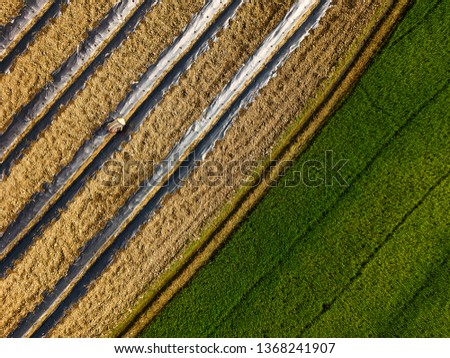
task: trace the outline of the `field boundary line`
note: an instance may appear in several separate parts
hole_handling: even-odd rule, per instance
[[[275,182],[286,168],[286,163],[290,160],[295,159],[308,145],[327,119],[342,103],[347,95],[354,87],[357,81],[386,41],[411,4],[411,0],[402,0],[383,7],[385,11],[370,29],[369,33],[364,34],[357,48],[352,50],[341,66],[339,74],[330,80],[327,88],[318,94],[318,98],[307,106],[303,113],[295,121],[294,125],[286,131],[269,158],[278,158],[277,165],[271,167],[272,161],[268,158],[259,169],[258,175],[245,186],[241,188],[233,199],[226,203],[220,213],[202,233],[200,240],[189,246],[179,260],[163,274],[159,280],[145,291],[143,297],[128,316],[111,331],[106,336],[115,336],[134,337],[140,334],[147,325],[174,296],[217,251],[237,228],[240,223],[252,210],[257,205],[269,188],[271,183]],[[266,172],[268,180],[264,180],[256,188],[252,188],[252,183],[257,182]]]

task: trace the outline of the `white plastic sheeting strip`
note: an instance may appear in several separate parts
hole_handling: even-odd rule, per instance
[[[45,111],[59,96],[75,77],[98,52],[103,46],[121,27],[124,22],[140,5],[143,1],[135,0],[123,0],[116,4],[108,13],[95,30],[91,31],[88,37],[83,43],[66,61],[53,75],[54,81],[47,84],[31,102],[24,114],[24,118],[17,118],[16,123],[11,124],[11,128],[6,133],[3,142],[0,146],[0,158],[4,158],[20,140],[24,134],[31,128],[36,121]]]
[[[245,88],[248,83],[262,70],[264,66],[292,34],[304,21],[307,14],[318,4],[318,0],[303,0],[295,3],[281,22],[271,34],[267,37],[259,48],[245,64],[241,68],[220,94],[214,99],[212,103],[204,112],[201,118],[191,125],[177,145],[173,148],[162,165],[157,170],[154,174],[154,183],[160,182],[167,172],[171,171],[171,166],[178,162],[185,152],[201,139],[207,132],[210,127],[218,120],[220,116]]]
[[[3,58],[7,50],[10,46],[24,30],[28,28],[35,19],[51,2],[51,0],[30,0],[25,2],[24,6],[21,10],[18,16],[5,26],[0,37],[0,58]],[[7,1],[9,0],[2,0]]]
[[[192,20],[186,28],[182,36],[177,38],[169,49],[161,56],[160,60],[143,75],[130,94],[120,103],[112,114],[112,119],[121,118],[127,118],[133,113],[135,108],[141,103],[154,88],[162,77],[173,67],[180,57],[180,54],[184,53],[191,47],[193,42],[205,31],[206,27],[217,14],[220,13],[229,2],[225,0],[210,0],[204,7]]]

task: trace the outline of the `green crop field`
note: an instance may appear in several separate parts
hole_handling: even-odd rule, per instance
[[[449,104],[450,42],[447,31],[450,26],[450,3],[446,1],[417,0],[402,21],[383,51],[378,55],[351,94],[283,179],[269,193],[217,254],[147,327],[142,335],[150,337],[253,337],[308,336],[325,337],[383,337],[406,336],[419,337],[450,336],[450,214],[450,125]],[[348,185],[341,185],[335,180],[332,185],[306,186],[301,180],[302,168],[305,162],[324,163],[326,151],[332,151],[335,162],[342,159],[348,160],[340,172]],[[325,175],[323,169],[312,173],[319,182]]]

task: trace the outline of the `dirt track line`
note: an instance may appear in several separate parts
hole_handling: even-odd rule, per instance
[[[203,137],[197,141],[195,149],[182,155],[179,162],[169,166],[162,163],[149,181],[149,185],[143,187],[127,201],[113,220],[85,246],[76,263],[70,267],[68,274],[58,282],[53,291],[45,296],[43,302],[27,317],[10,336],[28,335],[37,336],[45,335],[59,320],[64,314],[65,310],[79,298],[90,282],[108,266],[117,250],[130,238],[129,231],[135,232],[155,209],[159,207],[161,199],[169,192],[176,189],[180,181],[195,167],[195,163],[202,158],[214,147],[214,143],[221,138],[242,107],[251,101],[259,90],[266,85],[279,67],[318,21],[305,21],[305,17],[317,4],[318,0],[310,0],[309,6],[297,4],[293,6],[286,17],[266,39],[262,45],[216,98],[205,113],[205,119],[208,113],[217,113],[220,117],[212,124],[202,131]],[[33,333],[31,328],[25,328],[33,322],[42,322],[42,326]],[[322,0],[322,3],[329,5],[331,0]],[[221,103],[222,99],[230,99]]]
[[[27,49],[28,45],[33,41],[36,35],[42,28],[48,24],[51,19],[55,18],[60,15],[63,6],[69,3],[69,0],[56,0],[35,23],[31,27],[25,34],[22,30],[23,35],[22,37],[2,60],[0,63],[0,73],[6,73],[15,60],[16,56],[20,54]]]
[[[387,140],[364,166],[349,183],[349,186],[332,202],[330,207],[320,215],[320,217],[310,224],[302,235],[296,238],[284,252],[289,253],[298,242],[315,230],[338,205],[342,200],[363,177],[363,176],[374,164],[378,160],[380,156],[389,146],[393,144],[396,140],[411,123],[416,116],[420,114],[423,110],[427,108],[430,103],[448,87],[448,81],[445,86],[439,89],[432,98],[428,101],[416,112],[411,115],[402,126],[397,129]],[[239,304],[243,302],[255,287],[272,273],[276,269],[280,266],[281,261],[276,261],[273,265],[263,272],[251,287],[245,292],[242,295],[233,307],[223,316],[221,320],[225,319],[232,314]],[[442,177],[435,186],[438,186],[440,182],[446,179],[449,175],[449,173]],[[309,324],[307,324],[300,334],[301,337],[308,328],[309,330]],[[209,332],[212,333],[220,326],[220,322]],[[430,188],[426,195],[430,194]],[[280,170],[278,174],[282,174]],[[323,310],[329,310],[327,308]]]
[[[65,98],[69,101],[89,78],[98,66],[103,63],[109,53],[119,46],[128,32],[136,26],[143,17],[157,1],[156,0],[146,1],[142,4],[142,0],[125,0],[115,4],[101,22],[98,27],[90,32],[87,38],[52,76],[54,81],[47,83],[34,98],[18,112],[11,123],[0,137],[0,161],[4,162],[0,165],[0,173],[6,174],[13,162],[19,158],[20,154],[51,122],[52,116],[47,116],[44,123],[28,137],[24,138],[26,134],[53,105],[58,109],[67,102],[54,103],[67,90],[68,94]],[[69,87],[82,72],[80,79],[74,86]],[[111,42],[107,49],[102,50],[111,39]],[[87,68],[86,68],[95,58],[99,58]],[[130,18],[136,10],[138,15]],[[130,21],[130,26],[123,26]]]
[[[0,59],[3,59],[6,55],[10,48],[12,48],[33,25],[39,18],[51,5],[53,0],[27,0],[17,17],[3,27],[0,36]]]
[[[396,234],[407,221],[410,216],[433,194],[434,190],[449,178],[450,172],[447,172],[444,176],[438,179],[417,202],[413,207],[408,210],[402,218],[388,234],[375,248],[361,264],[356,272],[335,296],[331,300],[330,302],[323,304],[323,309],[307,323],[299,335],[300,337],[304,337],[306,332],[314,326],[335,304],[353,285],[363,274],[368,265],[372,263],[379,251],[383,249],[395,236]]]
[[[15,220],[5,231],[0,242],[0,276],[4,276],[7,269],[13,266],[14,262],[23,254],[43,228],[57,216],[59,212],[73,197],[82,187],[87,178],[97,171],[112,154],[119,149],[121,145],[129,139],[131,133],[137,131],[149,113],[162,99],[166,91],[177,82],[183,73],[187,70],[200,54],[208,48],[208,43],[234,16],[237,10],[242,4],[244,0],[235,0],[226,7],[227,0],[211,0],[202,10],[185,30],[151,67],[134,88],[136,90],[119,104],[118,111],[135,105],[129,113],[119,112],[126,117],[131,117],[128,124],[128,135],[112,135],[106,130],[104,125],[96,131],[91,139],[85,142],[78,151],[70,164],[63,168],[46,190],[35,195]],[[135,92],[141,96],[136,97]]]

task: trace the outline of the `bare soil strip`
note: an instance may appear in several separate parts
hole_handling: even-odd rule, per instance
[[[166,96],[165,100],[152,113],[143,126],[130,143],[125,146],[122,153],[116,153],[113,159],[122,161],[124,155],[129,154],[143,161],[152,159],[156,162],[162,160],[192,122],[201,115],[203,109],[210,103],[241,65],[282,18],[293,0],[280,6],[261,0],[254,3],[246,3],[236,16],[236,21],[231,21],[229,29],[220,34],[217,42],[211,44],[211,49],[200,57],[181,80],[179,86],[173,88]],[[121,185],[105,187],[105,181],[110,179],[106,173],[101,170],[84,188],[58,220],[47,229],[42,236],[0,285],[4,285],[5,300],[12,299],[5,304],[5,312],[1,326],[9,330],[18,323],[16,313],[23,315],[41,301],[41,293],[54,287],[59,277],[63,277],[69,265],[77,256],[78,251],[90,237],[101,229],[139,186],[135,176],[127,187]],[[52,252],[48,260],[44,259]],[[67,240],[59,240],[63,236]],[[99,206],[94,203],[100,203],[104,204]],[[75,217],[78,224],[74,225]]]
[[[2,60],[12,48],[38,20],[50,7],[54,0],[26,0],[16,17],[13,19],[1,29],[0,40],[0,60]]]
[[[30,101],[45,84],[51,82],[51,75],[74,51],[87,35],[106,14],[109,10],[118,0],[99,0],[94,2],[89,0],[72,0],[69,5],[65,6],[60,15],[37,32],[34,41],[26,45],[23,53],[19,55],[15,54],[17,49],[27,38],[23,38],[16,48],[2,61],[2,66],[6,66],[9,56],[14,59],[14,63],[6,74],[2,75],[0,79],[0,101],[2,105],[0,109],[0,132],[4,132],[6,128],[11,122],[14,115],[23,105]],[[35,27],[46,21],[44,15],[35,25],[30,33],[34,31]],[[61,6],[60,1],[54,3],[46,14],[53,10],[54,6]]]
[[[55,175],[70,163],[82,144],[97,130],[101,127],[108,115],[120,102],[129,91],[132,86],[148,68],[149,64],[154,64],[163,50],[172,43],[174,37],[178,36],[189,22],[193,14],[197,13],[204,4],[204,0],[181,2],[174,0],[165,0],[157,4],[146,16],[136,29],[96,72],[86,83],[84,88],[68,105],[61,109],[50,125],[11,169],[10,175],[3,179],[0,201],[0,232],[4,232],[35,193],[42,191],[44,183],[51,183]]]
[[[11,0],[7,1],[4,1],[1,6],[0,9],[0,26],[5,26],[9,23],[15,18],[19,15],[20,11],[24,6],[25,0]]]
[[[125,0],[114,5],[96,28],[92,30],[84,41],[56,72],[52,74],[52,82],[46,84],[15,116],[11,124],[0,138],[1,142],[0,147],[0,157],[3,162],[7,160],[6,155],[13,154],[16,156],[8,160],[9,164],[18,157],[20,153],[27,145],[26,141],[22,141],[21,145],[18,143],[23,137],[55,102],[70,85],[95,57],[101,57],[96,59],[96,64],[103,61],[108,51],[99,53],[115,35],[114,43],[115,47],[108,46],[109,53],[121,43],[122,38],[118,33],[126,22],[143,1]],[[142,6],[148,10],[157,0],[147,2]],[[39,132],[34,134],[35,138],[27,138],[28,142],[34,141]],[[20,148],[14,153],[10,153],[17,144]],[[6,172],[3,163],[0,172]],[[83,76],[83,80],[86,81],[88,77]]]
[[[304,32],[300,32],[294,43],[284,47],[283,51],[279,53],[280,49],[305,19],[319,1],[313,0],[308,2],[295,3],[286,17],[268,37],[242,68],[238,71],[231,81],[215,99],[199,121],[194,124],[195,136],[189,128],[184,139],[179,142],[180,148],[174,147],[171,153],[185,150],[185,154],[180,157],[176,156],[172,158],[170,154],[165,162],[176,163],[167,167],[164,163],[155,172],[154,176],[150,181],[150,185],[142,187],[119,211],[107,227],[88,243],[81,253],[75,265],[70,267],[68,274],[60,280],[51,293],[44,297],[44,304],[33,312],[33,319],[27,318],[25,326],[30,330],[33,324],[44,323],[32,336],[38,336],[45,335],[48,331],[59,320],[55,316],[62,316],[67,308],[71,306],[66,303],[72,295],[75,300],[80,295],[76,287],[82,287],[87,285],[83,282],[76,283],[84,276],[95,261],[99,273],[104,269],[103,265],[97,265],[99,256],[112,244],[125,241],[116,240],[117,236],[137,215],[146,206],[144,211],[146,215],[155,209],[149,210],[146,205],[164,183],[184,160],[189,154],[192,147],[201,141],[205,146],[200,145],[202,154],[195,151],[194,158],[200,158],[205,154],[203,147],[207,149],[224,133],[211,129],[212,123],[219,119],[224,112],[244,90],[251,93],[238,100],[237,109],[247,103],[252,97],[252,93],[265,84],[281,62],[286,58],[296,42],[300,42]],[[14,336],[28,334],[22,322],[18,329],[11,334]],[[253,83],[254,89],[247,89],[247,85],[255,76],[262,79]],[[224,116],[219,128],[228,127],[227,120],[232,117]],[[270,68],[260,72],[269,61],[272,63]],[[59,314],[52,314],[44,322],[44,318],[56,309]],[[190,144],[183,145],[186,137]],[[108,263],[109,259],[100,261]],[[277,59],[269,60],[276,55]],[[322,0],[324,4],[330,0]],[[193,158],[192,163],[198,160]],[[170,190],[165,187],[165,191]]]
[[[127,245],[119,254],[113,263],[89,288],[88,292],[52,331],[51,336],[100,336],[116,325],[121,319],[119,311],[126,317],[136,302],[154,297],[159,283],[164,286],[158,279],[164,279],[164,273],[170,277],[180,268],[175,266],[172,272],[166,270],[183,257],[185,262],[195,250],[195,244],[201,242],[205,231],[227,201],[234,198],[244,178],[238,171],[231,171],[227,176],[229,185],[209,186],[211,180],[207,166],[200,166],[191,179],[184,184],[182,188],[166,199],[161,209]],[[317,105],[315,96],[322,97],[323,92],[329,89],[341,72],[345,63],[340,62],[343,58],[347,60],[355,53],[387,5],[384,0],[376,0],[356,5],[350,1],[335,1],[319,27],[303,42],[301,46],[245,113],[240,116],[229,130],[223,142],[219,143],[209,159],[225,165],[232,160],[254,160],[258,162],[268,156],[287,128],[292,125],[293,118],[306,113],[310,105]],[[183,278],[192,274],[188,272]]]
[[[198,13],[185,30],[149,69],[142,77],[132,90],[120,103],[111,116],[116,116],[127,119],[131,117],[142,102],[151,94],[156,97],[155,90],[169,72],[176,66],[183,68],[187,68],[191,62],[191,58],[195,59],[205,46],[234,14],[241,2],[237,0],[222,13],[228,2],[221,0],[213,0]],[[76,179],[74,186],[78,187],[90,174],[84,172],[80,173],[103,147],[100,156],[109,157],[122,143],[127,136],[116,136],[111,145],[107,146],[113,137],[103,126],[92,138],[85,142],[68,165],[62,169],[45,191],[38,194],[33,198],[33,202],[24,207],[16,220],[7,228],[0,246],[1,255],[9,254],[0,263],[0,272],[4,272],[5,268],[10,266],[17,257],[25,251],[27,245],[21,243],[20,250],[14,250],[13,254],[8,253],[14,245],[19,242],[28,229],[40,218],[48,207],[57,200],[64,191]],[[97,160],[95,164],[89,167],[90,173],[95,172],[95,168],[100,167],[104,162]],[[62,208],[59,203],[51,210],[56,214]],[[163,97],[164,93],[168,88],[159,88],[159,97]],[[77,191],[69,189],[70,195],[65,197],[69,200]],[[169,87],[177,82],[178,76],[169,81]],[[134,129],[138,128],[139,124],[133,121],[128,125],[134,125]],[[32,230],[35,236],[39,230]],[[28,245],[33,241],[28,239]],[[183,66],[180,62],[187,62]],[[218,19],[217,14],[221,14]],[[44,223],[39,223],[40,227]]]

